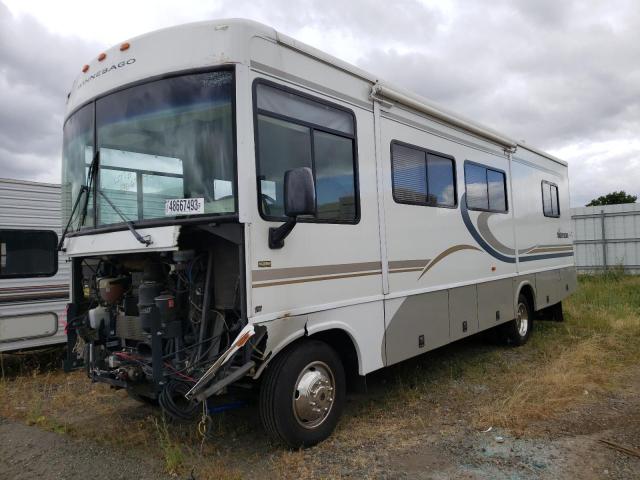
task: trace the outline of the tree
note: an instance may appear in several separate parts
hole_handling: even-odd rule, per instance
[[[629,195],[624,191],[615,191],[603,196],[597,198],[590,201],[586,206],[595,206],[608,205],[630,203],[635,203],[637,199],[637,195]]]

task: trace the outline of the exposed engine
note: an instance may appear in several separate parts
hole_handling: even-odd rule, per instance
[[[238,247],[217,237],[209,249],[191,249],[149,254],[132,254],[83,259],[81,265],[83,302],[74,302],[75,315],[71,326],[84,342],[83,355],[88,375],[95,381],[106,382],[117,388],[126,388],[131,396],[140,400],[155,401],[171,416],[183,419],[191,418],[198,413],[199,401],[225,389],[210,388],[212,383],[233,374],[235,379],[249,371],[255,363],[251,360],[259,335],[247,343],[246,321],[241,311],[241,280]],[[236,338],[241,331],[244,337],[241,346]],[[197,396],[194,387],[200,392],[207,386],[207,391]],[[184,396],[191,391],[192,395],[188,399]],[[224,368],[220,365],[224,353]]]

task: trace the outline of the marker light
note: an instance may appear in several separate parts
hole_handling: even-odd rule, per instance
[[[89,70],[89,65],[87,65],[85,64],[82,68],[82,72],[85,73]]]
[[[129,49],[130,45],[128,42],[125,42],[120,45],[120,51],[124,51],[128,49]]]
[[[106,54],[105,53],[101,53],[98,57],[98,61],[102,61],[106,58]]]

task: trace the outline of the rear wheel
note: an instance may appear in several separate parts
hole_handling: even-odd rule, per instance
[[[533,325],[533,316],[531,307],[527,299],[524,295],[520,294],[518,300],[516,311],[516,317],[513,321],[508,322],[501,326],[501,330],[502,336],[506,343],[512,345],[519,346],[523,345],[528,341],[532,331]]]
[[[277,356],[267,368],[260,390],[259,408],[262,424],[270,437],[293,448],[308,447],[316,444],[327,438],[333,431],[343,410],[345,398],[345,376],[343,366],[337,353],[326,343],[315,340],[306,340],[297,343]]]

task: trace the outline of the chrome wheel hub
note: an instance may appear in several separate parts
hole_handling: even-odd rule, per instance
[[[519,303],[518,308],[516,319],[516,325],[518,333],[521,337],[525,337],[528,331],[529,325],[528,311],[526,305],[523,303]]]
[[[323,423],[328,416],[334,403],[335,395],[335,380],[330,368],[323,362],[316,361],[309,364],[304,368],[298,377],[293,394],[293,409],[295,417],[299,424],[305,428],[311,429],[317,427]]]

